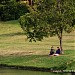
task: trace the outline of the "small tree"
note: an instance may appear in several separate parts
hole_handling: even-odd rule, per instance
[[[73,29],[74,25],[74,19],[75,13],[75,9],[73,0],[39,0],[38,2],[37,0],[36,6],[33,7],[33,12],[29,13],[25,14],[27,15],[21,16],[20,21],[21,26],[26,33],[28,38],[30,38],[30,42],[32,40],[37,41],[35,40],[40,40],[40,41],[44,38],[42,37],[46,37],[56,35],[58,36],[60,42],[60,46],[61,52],[63,51],[62,46],[62,37],[63,31],[70,33]]]

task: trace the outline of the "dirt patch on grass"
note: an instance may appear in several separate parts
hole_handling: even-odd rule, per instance
[[[14,55],[21,56],[34,54],[34,52],[30,51],[31,52],[27,52],[23,51],[25,52],[21,51],[10,51],[4,52],[6,51],[0,51],[0,55],[3,56],[11,56],[9,55],[14,56]]]
[[[38,50],[26,51],[20,51],[22,50],[19,51],[15,50],[17,51],[12,50],[14,51],[7,50],[9,51],[3,50],[5,51],[0,51],[0,56],[19,56],[32,55],[48,55],[49,53],[49,51],[44,51],[46,50],[40,51],[41,50],[36,51]]]

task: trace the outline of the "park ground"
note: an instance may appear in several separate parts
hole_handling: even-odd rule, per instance
[[[63,46],[64,54],[59,56],[54,56],[50,57],[49,55],[50,47],[53,45],[56,51],[56,47],[59,46],[59,40],[57,36],[46,38],[40,42],[41,41],[33,42],[29,42],[26,37],[25,34],[21,28],[19,23],[17,22],[19,21],[8,21],[6,22],[0,22],[0,64],[12,65],[13,67],[13,65],[18,66],[25,66],[32,67],[45,68],[56,69],[71,70],[75,70],[75,66],[74,68],[75,64],[75,31],[74,31],[69,34],[68,34],[64,32],[63,35]]]

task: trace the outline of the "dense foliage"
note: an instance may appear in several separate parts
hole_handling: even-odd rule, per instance
[[[0,20],[4,21],[11,20],[15,20],[19,18],[21,16],[30,11],[28,11],[28,6],[27,8],[26,4],[22,4],[15,2],[17,1],[6,0],[8,1],[4,0],[1,2],[0,3]]]

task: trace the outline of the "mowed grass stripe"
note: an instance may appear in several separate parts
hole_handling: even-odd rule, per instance
[[[56,51],[56,47],[59,46],[59,40],[57,36],[46,38],[40,42],[39,41],[35,42],[29,42],[27,39],[27,38],[24,33],[19,24],[17,20],[15,21],[10,21],[4,22],[0,22],[0,49],[1,53],[2,51],[6,51],[4,53],[8,52],[8,54],[11,54],[13,50],[14,52],[18,51],[17,52],[21,51],[24,52],[28,52],[26,51],[31,52],[29,51],[34,52],[31,54],[43,54],[48,55],[50,50],[50,47],[53,45]],[[68,49],[75,50],[75,42],[73,41],[75,41],[74,37],[75,35],[74,34],[75,32],[73,32],[69,34],[68,34],[64,32],[63,37],[63,49],[66,50],[70,50]]]

